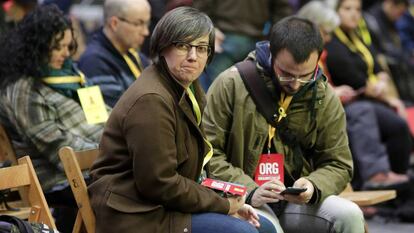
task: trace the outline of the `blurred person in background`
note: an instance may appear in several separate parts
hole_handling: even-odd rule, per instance
[[[216,28],[216,54],[211,64],[209,64],[200,80],[205,91],[220,73],[229,67],[245,58],[250,51],[254,50],[256,42],[262,40],[266,37],[271,26],[280,19],[291,14],[292,10],[287,0],[223,0],[219,1],[211,0],[193,0],[193,6],[204,12],[210,16]]]
[[[104,99],[106,104],[113,107],[124,92],[141,74],[142,70],[150,63],[146,56],[139,52],[139,48],[149,34],[150,10],[150,6],[147,0],[106,0],[104,4],[104,25],[102,29],[97,32],[89,43],[84,53],[81,57],[78,64],[80,69],[84,72],[87,77],[89,82],[95,85],[99,85],[103,93]]]
[[[414,103],[414,94],[412,90],[414,89],[414,64],[410,63],[410,56],[403,48],[396,24],[396,23],[403,15],[408,10],[409,2],[408,0],[383,0],[374,5],[366,12],[364,12],[363,17],[359,23],[358,32],[365,45],[371,46],[371,44],[377,53],[377,60],[383,61],[382,67],[389,72],[393,81],[396,85],[400,98],[408,102]]]
[[[355,153],[360,173],[361,180],[363,181],[362,188],[367,189],[392,189],[408,183],[407,171],[409,164],[409,158],[412,144],[409,129],[405,119],[406,115],[404,105],[401,100],[393,96],[389,95],[387,81],[390,77],[381,69],[376,60],[372,48],[364,44],[356,32],[361,15],[361,0],[340,0],[336,8],[341,20],[340,26],[335,30],[333,38],[326,46],[328,52],[327,65],[333,84],[337,86],[346,85],[350,86],[355,93],[352,97],[352,104],[348,106],[348,111],[356,111],[365,118],[353,118],[360,120],[364,120],[367,124],[371,123],[374,127],[365,128],[364,136],[358,136],[351,132],[362,126],[357,122],[350,122],[348,128],[350,135],[350,142]],[[372,143],[377,141],[382,143]]]
[[[55,207],[54,213],[58,230],[62,232],[71,232],[76,215],[77,207],[58,156],[58,150],[64,146],[70,146],[77,150],[96,148],[100,139],[103,129],[103,124],[88,124],[80,104],[77,90],[88,85],[82,73],[74,66],[70,57],[76,49],[71,21],[54,5],[39,6],[27,15],[23,19],[16,27],[1,35],[0,62],[0,123],[6,128],[17,156],[29,155],[32,160],[41,185],[50,206]]]
[[[30,12],[36,7],[38,3],[37,0],[2,0],[0,1],[1,5],[1,10],[2,14],[0,14],[2,18],[2,27],[0,28],[0,32],[5,31],[9,29],[14,27],[18,22],[22,20],[25,15]]]
[[[407,53],[410,58],[410,62],[414,67],[414,0],[410,0],[410,5],[408,11],[397,21],[396,25],[400,35],[401,41],[403,47],[405,52]]]

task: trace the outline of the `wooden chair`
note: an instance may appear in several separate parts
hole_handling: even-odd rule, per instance
[[[63,165],[67,178],[70,184],[71,188],[79,209],[73,230],[73,233],[85,232],[90,233],[95,233],[95,217],[92,209],[90,203],[86,184],[84,178],[82,174],[82,170],[88,170],[92,165],[93,161],[97,158],[98,154],[98,149],[95,149],[83,151],[79,151],[75,152],[71,147],[65,146],[67,147],[62,147],[59,151],[59,156]]]
[[[1,125],[0,126],[0,162],[7,160],[12,161],[10,162],[14,165],[18,165],[17,157],[14,150],[5,128]],[[17,206],[15,207],[21,207],[28,206],[28,197],[26,196],[26,192],[20,188],[19,189],[19,194],[22,200],[18,202],[17,202],[13,204]],[[28,218],[27,214],[25,217],[21,214],[20,218]]]
[[[46,224],[53,229],[57,229],[47,203],[38,179],[29,156],[24,156],[18,160],[18,164],[14,166],[9,167],[0,169],[0,190],[17,188],[22,187],[28,198],[28,201],[30,206],[28,220],[30,222],[38,222]],[[20,217],[22,212],[8,211],[1,211],[0,214],[6,214],[15,216]],[[23,213],[25,211],[23,207],[22,209]]]

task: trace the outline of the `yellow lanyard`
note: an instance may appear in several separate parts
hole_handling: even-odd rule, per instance
[[[129,54],[125,54],[124,53],[123,58],[127,64],[130,70],[133,74],[136,79],[141,75],[141,72],[139,67],[142,67],[141,61],[139,56],[135,49],[129,49],[127,53],[130,53],[134,58],[138,65],[138,66],[134,63],[128,55]]]
[[[197,101],[191,89],[189,88],[188,87],[186,91],[189,97],[192,104],[194,115],[195,113],[196,120],[198,125],[200,126],[201,122],[201,111]],[[211,143],[205,138],[203,138],[206,143],[209,147],[210,150],[209,151],[205,156],[203,162],[202,169],[203,171],[203,168],[213,156],[213,148]]]
[[[286,114],[287,109],[290,104],[293,97],[293,96],[290,95],[286,96],[287,95],[283,92],[282,91],[281,96],[279,103],[280,108],[279,106],[278,112],[279,116],[277,122],[280,122],[283,118],[287,116],[287,112]],[[275,128],[270,125],[269,124],[268,143],[268,150],[270,154],[270,151],[272,140],[275,134]]]
[[[372,54],[359,38],[356,36],[355,32],[351,31],[350,36],[351,40],[348,39],[348,38],[343,31],[339,28],[335,29],[335,34],[343,44],[344,44],[353,52],[360,54],[362,57],[367,66],[367,73],[369,81],[373,82],[377,82],[377,78],[375,74],[374,73],[374,60]]]
[[[81,71],[77,71],[79,75],[80,76],[64,76],[46,77],[42,78],[42,81],[48,84],[55,84],[74,83],[80,83],[82,86],[87,83],[86,82],[85,76]]]
[[[369,32],[368,28],[364,19],[365,18],[361,18],[361,19],[358,24],[358,31],[361,36],[363,41],[366,45],[370,46],[372,42],[371,36]]]

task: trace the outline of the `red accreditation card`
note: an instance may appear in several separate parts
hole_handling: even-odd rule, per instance
[[[284,180],[284,156],[281,154],[271,153],[273,154],[263,154],[260,156],[258,166],[256,167],[255,176],[255,182],[260,186],[273,178],[280,180],[283,184]]]
[[[236,196],[244,196],[247,190],[245,186],[228,182],[207,178],[200,184],[202,185],[209,188],[224,192],[225,193],[230,194]]]

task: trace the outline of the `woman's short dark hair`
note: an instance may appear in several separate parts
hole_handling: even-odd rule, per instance
[[[311,53],[316,52],[318,53],[318,57],[322,53],[323,47],[323,41],[320,32],[319,27],[314,24],[310,21],[306,19],[300,18],[296,16],[291,16],[283,19],[274,25],[272,28],[269,40],[270,40],[270,49],[273,59],[276,58],[277,54],[281,51],[285,49],[291,53],[296,63],[300,64],[306,61],[310,57]]]
[[[49,61],[52,49],[59,44],[60,40],[64,38],[64,33],[67,29],[71,30],[73,37],[73,30],[71,22],[54,4],[35,8],[34,10],[24,17],[22,21],[13,29],[3,34],[0,39],[0,84],[3,86],[16,81],[23,76],[31,76],[37,78],[41,76],[41,70]],[[75,40],[73,40],[72,52],[75,52],[76,48]]]
[[[208,34],[209,36],[209,45],[212,51],[209,56],[207,63],[211,62],[214,52],[214,43],[215,37],[213,24],[211,20],[207,15],[192,7],[178,7],[165,14],[157,24],[152,34],[150,42],[150,55],[154,63],[157,64],[163,50],[173,44],[173,42],[180,41],[189,43]]]

